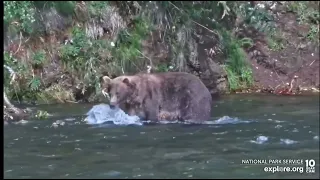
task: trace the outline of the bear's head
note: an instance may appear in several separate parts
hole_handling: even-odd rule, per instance
[[[109,96],[110,103],[110,107],[112,108],[114,107],[118,107],[120,104],[125,102],[131,99],[134,92],[136,88],[136,84],[132,81],[130,81],[130,79],[131,78],[122,76],[112,79],[107,76],[103,76],[101,80],[101,84],[102,92],[104,96]]]

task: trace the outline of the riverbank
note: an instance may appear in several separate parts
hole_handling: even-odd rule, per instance
[[[213,96],[224,94],[241,93],[270,93],[280,95],[292,95],[310,92],[319,93],[319,11],[317,2],[281,2],[275,1],[247,3],[200,2],[196,1],[192,4],[180,2],[174,4],[170,2],[110,2],[94,1],[83,2],[70,1],[57,3],[5,2],[5,29],[4,52],[5,64],[13,69],[17,74],[11,78],[5,69],[5,91],[8,95],[10,101],[41,104],[62,103],[99,102],[103,99],[99,85],[99,79],[103,74],[112,77],[146,71],[148,66],[152,66],[152,72],[183,71],[197,75],[205,84]],[[26,18],[20,12],[27,12]],[[210,21],[205,17],[213,17]]]

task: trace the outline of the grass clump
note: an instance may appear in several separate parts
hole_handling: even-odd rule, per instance
[[[297,17],[297,21],[301,24],[306,24],[310,25],[310,28],[308,32],[305,36],[308,40],[313,41],[317,43],[319,43],[319,25],[320,19],[319,6],[319,2],[301,1],[293,1],[291,2],[287,2],[287,11],[295,13]],[[316,6],[311,4],[312,3],[317,3],[317,8]]]
[[[70,71],[73,76],[78,77],[81,82],[84,82],[85,86],[93,86],[97,84],[99,75],[97,71],[101,65],[107,59],[101,58],[101,53],[104,53],[103,49],[108,49],[107,43],[103,41],[97,40],[92,40],[86,37],[85,31],[81,28],[77,27],[73,29],[72,34],[72,38],[73,42],[71,44],[67,44],[60,47],[61,51],[60,52],[60,56],[65,68]]]
[[[136,18],[133,23],[134,27],[130,29],[121,31],[116,42],[112,42],[107,40],[100,40],[92,39],[87,37],[84,29],[77,27],[72,30],[72,38],[73,42],[62,46],[60,53],[61,59],[68,71],[74,76],[79,78],[79,81],[84,83],[84,87],[94,86],[98,92],[99,86],[99,77],[106,71],[110,74],[117,75],[132,70],[135,64],[135,68],[139,67],[139,59],[143,58],[141,54],[141,42],[151,30],[151,26],[141,18]]]
[[[142,47],[142,42],[152,30],[152,26],[151,25],[148,21],[141,17],[138,17],[133,20],[133,25],[130,29],[121,31],[118,36],[118,39],[115,44],[116,48],[112,48],[112,53],[114,60],[118,63],[118,67],[124,68],[120,70],[123,72],[126,71],[132,71],[133,69],[132,68],[134,64],[135,68],[139,67],[138,66],[139,60],[144,59],[143,55],[141,51]]]
[[[103,10],[109,6],[109,5],[108,1],[91,1],[89,2],[88,3],[88,11],[92,18],[93,17],[101,17],[102,15]]]
[[[246,3],[242,3],[240,4],[235,4],[234,8],[233,8],[235,12],[242,20],[246,27],[247,26],[251,26],[258,30],[258,31],[263,32],[268,34],[274,32],[275,28],[275,22],[273,16],[267,10],[260,8],[257,6],[252,7],[250,4]]]
[[[227,57],[227,60],[225,65],[224,68],[226,71],[228,76],[229,88],[232,91],[239,90],[237,89],[245,88],[249,87],[253,85],[253,81],[252,70],[249,64],[248,63],[246,54],[242,47],[244,45],[252,45],[250,40],[247,39],[239,40],[232,38],[231,34],[226,31],[222,33],[224,45],[224,50]]]
[[[268,47],[273,51],[280,51],[284,49],[285,49],[286,45],[285,39],[282,37],[281,36],[281,32],[277,31],[272,32],[274,33],[268,35],[267,38]]]
[[[36,118],[40,120],[43,120],[48,118],[49,114],[47,111],[38,110],[35,115]]]
[[[5,52],[4,53],[4,65],[5,65],[13,69],[14,73],[14,78],[12,77],[8,71],[4,71],[4,84],[5,90],[8,95],[8,97],[12,97],[13,100],[21,101],[22,100],[30,101],[34,101],[38,98],[40,98],[38,95],[41,89],[40,88],[42,83],[40,77],[36,76],[32,76],[32,66],[24,62],[17,60],[11,53]]]
[[[53,1],[55,2],[51,2],[53,3],[53,7],[57,10],[58,13],[64,16],[69,16],[73,14],[76,6],[76,1]]]
[[[33,1],[4,1],[4,23],[7,27],[16,32],[20,32],[21,31],[25,33],[31,34],[33,30],[33,26],[32,25],[35,21],[35,17],[34,17],[36,9],[35,8],[32,2]]]
[[[22,32],[28,35],[34,34],[36,30],[35,23],[38,19],[34,16],[39,15],[35,12],[54,7],[60,15],[67,16],[73,15],[76,5],[76,1],[66,1],[62,2],[56,1],[49,2],[51,1],[4,1],[4,19],[5,29],[9,30],[11,33],[15,33]]]

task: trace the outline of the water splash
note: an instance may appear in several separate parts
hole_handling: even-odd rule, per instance
[[[163,120],[158,122],[155,124],[197,124],[212,125],[216,125],[231,124],[248,123],[250,123],[254,121],[249,121],[241,120],[238,118],[233,118],[228,116],[224,116],[216,120],[205,121],[201,123],[186,121],[172,120],[174,121]],[[145,120],[147,121],[141,121],[146,124],[151,124],[155,123],[149,120]]]
[[[255,139],[257,140],[252,140],[249,142],[257,144],[262,144],[268,141],[269,138],[266,136],[259,136]]]
[[[131,116],[127,115],[124,111],[118,108],[112,109],[111,109],[109,105],[105,104],[98,104],[100,105],[96,105],[86,114],[87,116],[88,117],[84,120],[89,124],[94,125],[106,123],[110,122],[117,125],[142,125],[142,123],[139,118],[138,116]]]
[[[283,144],[288,144],[286,145],[293,144],[297,143],[298,142],[290,139],[280,139],[280,143]]]
[[[143,121],[137,116],[131,116],[127,115],[124,111],[118,108],[112,110],[108,104],[98,104],[100,105],[96,105],[86,114],[87,116],[85,120],[87,124],[94,125],[105,125],[111,123],[111,124],[120,125],[136,125],[151,124],[155,122],[150,121]],[[253,121],[249,121],[241,120],[238,118],[232,118],[228,116],[224,116],[214,121],[206,121],[200,124],[211,125],[233,124],[245,123],[249,123]],[[195,122],[182,122],[177,120],[175,121],[160,121],[155,124],[192,124]]]
[[[224,116],[214,121],[207,121],[203,124],[220,124],[218,125],[225,124],[233,124],[246,123],[250,123],[254,121],[250,121],[242,120],[236,117],[234,118],[228,116]]]

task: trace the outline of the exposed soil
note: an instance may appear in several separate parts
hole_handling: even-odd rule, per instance
[[[288,94],[300,93],[303,91],[310,91],[319,92],[319,45],[316,43],[306,39],[305,35],[309,32],[310,26],[297,23],[297,16],[290,12],[284,11],[281,7],[274,12],[276,15],[276,26],[280,37],[283,41],[284,48],[281,50],[272,50],[268,45],[267,37],[260,33],[250,33],[257,35],[253,37],[251,36],[255,43],[253,47],[247,50],[249,59],[252,66],[255,83],[256,87],[264,92],[279,93],[289,90],[292,80],[294,80],[292,84],[292,93]]]

